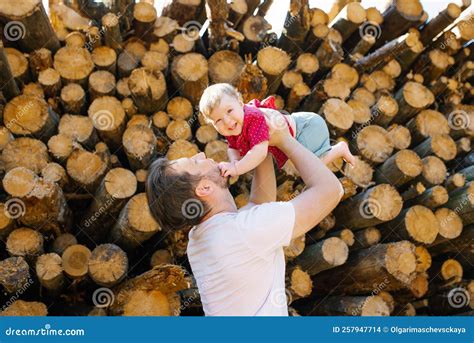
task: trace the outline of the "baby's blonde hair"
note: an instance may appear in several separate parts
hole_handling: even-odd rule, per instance
[[[230,84],[226,83],[217,83],[206,88],[203,93],[200,100],[199,105],[199,109],[207,123],[208,122],[211,122],[210,115],[215,108],[219,105],[221,100],[224,95],[227,95],[236,99],[242,101],[242,96],[238,90]]]

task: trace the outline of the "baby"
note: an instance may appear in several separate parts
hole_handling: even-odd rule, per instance
[[[322,160],[326,165],[341,157],[353,166],[355,161],[346,142],[340,142],[333,146],[330,145],[329,132],[324,119],[317,114],[310,112],[297,112],[290,115],[285,115],[276,110],[274,97],[269,97],[262,101],[253,100],[247,104],[243,103],[241,94],[230,84],[220,83],[210,86],[204,91],[199,104],[199,108],[207,122],[211,123],[218,132],[228,140],[228,153],[230,162],[221,162],[219,166],[222,176],[234,176],[244,174],[254,169],[265,159],[268,151],[274,156],[279,169],[283,167],[288,158],[281,150],[274,146],[269,145],[271,134],[276,125],[281,125],[283,117],[283,124],[288,127],[290,134]]]

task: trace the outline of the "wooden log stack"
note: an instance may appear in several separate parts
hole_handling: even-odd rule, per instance
[[[291,0],[281,35],[272,31],[266,15],[273,1],[167,0],[161,14],[149,1],[133,3],[128,12],[94,13],[94,18],[86,18],[87,13],[78,13],[84,26],[51,10],[50,19],[40,0],[0,2],[0,120],[0,208],[0,304],[5,304],[0,315],[203,315],[202,307],[186,254],[188,231],[164,233],[150,214],[144,190],[148,166],[161,155],[173,159],[189,157],[201,151],[218,162],[227,160],[227,142],[198,114],[197,105],[206,86],[224,81],[238,88],[246,102],[274,94],[279,110],[317,112],[325,119],[333,142],[345,140],[356,157],[355,168],[349,168],[342,159],[329,166],[344,186],[344,198],[334,211],[303,237],[295,238],[284,251],[287,263],[285,292],[291,315],[447,315],[468,313],[474,306],[474,153],[471,149],[474,135],[474,86],[473,15],[469,0],[449,3],[431,19],[418,0],[389,0],[386,8],[363,8],[359,1],[336,1],[329,13],[309,6],[309,1]],[[277,200],[288,201],[304,191],[304,185],[290,164],[277,173]],[[231,189],[239,208],[248,203],[251,173],[231,179]]]

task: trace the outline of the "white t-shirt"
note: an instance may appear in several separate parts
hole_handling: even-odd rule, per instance
[[[289,202],[272,202],[264,204],[243,207],[237,213],[227,212],[217,214],[190,230],[187,252],[191,267],[199,290],[204,311],[207,316],[287,316],[288,312],[285,288],[285,263],[283,247],[288,246],[291,240],[295,219],[294,206]]]

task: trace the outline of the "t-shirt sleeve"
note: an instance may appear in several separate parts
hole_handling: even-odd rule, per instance
[[[260,115],[254,115],[250,116],[248,120],[249,120],[247,130],[248,139],[250,148],[256,145],[265,141],[269,141],[270,137],[269,136],[269,128],[266,122],[264,114]]]
[[[270,202],[254,206],[247,210],[240,211],[236,219],[241,236],[247,245],[259,256],[266,258],[277,249],[289,245],[291,240],[295,219],[295,211],[292,202]]]

